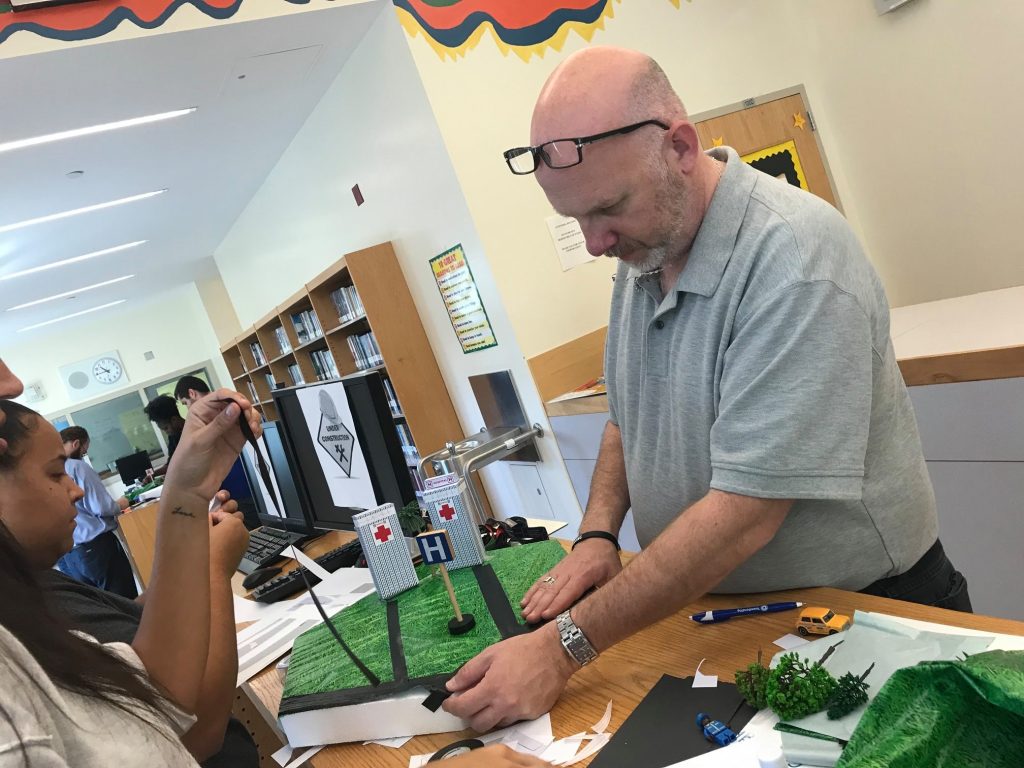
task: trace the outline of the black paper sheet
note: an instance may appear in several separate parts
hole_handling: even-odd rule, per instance
[[[665,675],[660,679],[590,764],[591,768],[661,768],[720,748],[706,740],[696,722],[696,715],[701,712],[724,722],[737,734],[757,711],[744,702],[734,684],[720,683],[714,688],[692,688],[693,677],[682,679]]]

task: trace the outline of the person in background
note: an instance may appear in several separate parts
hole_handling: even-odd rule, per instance
[[[238,504],[248,528],[252,529],[261,526],[241,457],[233,464],[220,489],[227,491]],[[188,410],[202,398],[211,393],[210,387],[204,380],[195,376],[184,376],[177,383],[174,390],[174,399]]]
[[[145,415],[164,432],[167,442],[168,459],[166,465],[153,473],[158,476],[164,475],[168,469],[185,425],[185,421],[182,417],[174,398],[168,395],[159,395],[148,403],[144,409]]]
[[[60,436],[66,456],[65,471],[85,494],[75,504],[77,510],[73,549],[58,560],[57,567],[61,572],[83,583],[132,599],[138,595],[131,565],[114,532],[118,517],[129,505],[124,497],[114,500],[108,492],[99,476],[90,464],[84,460],[89,449],[89,435],[85,427],[71,426],[61,431]]]

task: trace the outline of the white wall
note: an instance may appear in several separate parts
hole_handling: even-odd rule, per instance
[[[110,391],[103,399],[138,388],[142,382],[167,377],[196,364],[211,361],[221,384],[226,386],[231,381],[220,354],[217,340],[194,284],[173,289],[142,302],[131,301],[77,321],[73,320],[25,334],[23,339],[6,340],[0,353],[5,363],[27,384],[40,382],[46,393],[46,399],[30,406],[46,415],[64,412],[95,400],[76,402],[71,399],[59,375],[59,367],[110,350],[118,350],[130,380],[122,387]],[[148,351],[154,352],[154,359],[146,362],[144,355]]]
[[[871,0],[814,3],[789,0],[739,0],[674,4],[666,1],[608,3],[612,12],[588,42],[571,32],[562,47],[524,61],[514,53],[503,55],[488,33],[461,57],[441,59],[422,34],[407,38],[521,346],[528,358],[606,324],[612,264],[600,261],[562,274],[543,221],[550,208],[533,179],[510,176],[501,159],[502,150],[527,142],[532,105],[548,73],[569,54],[589,44],[619,45],[648,52],[662,64],[692,114],[804,83],[846,214],[861,236],[895,306],[1024,284],[1024,260],[1014,224],[1024,163],[1013,147],[1013,129],[1024,121],[1024,101],[1019,97],[1024,48],[1018,41],[1024,25],[1024,3],[1014,0],[967,3],[954,0],[919,0],[879,18]]]
[[[466,377],[474,374],[511,369],[530,419],[542,422],[546,419],[458,184],[418,76],[391,7],[387,5],[326,95],[214,255],[242,325],[248,327],[345,253],[383,241],[392,241],[457,411],[467,434],[484,426]],[[464,356],[457,341],[427,261],[457,243],[462,243],[499,343],[498,347]],[[552,437],[542,440],[539,470],[553,510],[560,519],[578,520],[579,509]],[[520,514],[505,466],[493,465],[483,471],[491,500],[503,514]],[[358,182],[367,202],[357,209],[349,189]]]

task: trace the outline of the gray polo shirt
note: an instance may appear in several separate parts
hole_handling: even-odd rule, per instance
[[[878,579],[905,572],[937,539],[935,504],[912,408],[890,341],[888,304],[881,283],[843,217],[825,201],[749,167],[728,147],[708,153],[728,162],[675,289],[663,297],[657,275],[641,275],[623,262],[616,276],[606,348],[606,371],[611,419],[621,429],[629,493],[640,543],[646,547],[674,518],[713,489],[749,496],[797,500],[773,540],[718,585],[717,592],[763,591],[812,586],[860,589]]]

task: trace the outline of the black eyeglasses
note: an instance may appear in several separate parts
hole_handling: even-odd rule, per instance
[[[525,175],[534,173],[541,159],[549,168],[556,169],[568,168],[582,163],[584,146],[609,137],[630,133],[648,125],[654,125],[664,130],[668,130],[670,126],[658,120],[650,119],[624,127],[585,137],[558,139],[537,146],[518,147],[505,151],[503,155],[512,173],[518,175]]]

